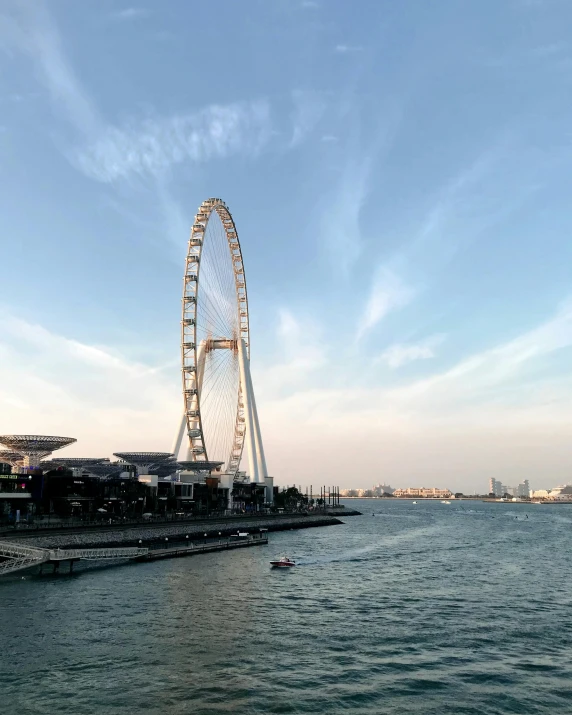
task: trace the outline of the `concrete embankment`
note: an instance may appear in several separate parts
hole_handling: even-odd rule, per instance
[[[229,536],[239,531],[256,532],[262,529],[276,531],[335,525],[344,523],[338,518],[330,514],[320,515],[291,515],[278,517],[255,517],[236,520],[221,520],[198,523],[193,522],[166,524],[148,524],[117,528],[109,527],[78,531],[68,530],[64,533],[22,534],[12,534],[10,541],[21,541],[42,548],[73,548],[135,546],[156,543],[165,539],[174,540],[195,539],[216,537],[220,535]]]

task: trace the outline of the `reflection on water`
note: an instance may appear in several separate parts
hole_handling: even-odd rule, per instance
[[[0,702],[5,713],[79,713],[103,715],[135,713],[351,713],[374,715],[381,713],[572,713],[570,621],[572,566],[572,508],[460,502],[449,505],[387,501],[355,503],[365,516],[348,519],[344,526],[270,534],[271,546],[100,570],[80,568],[74,577],[13,578],[0,584],[2,663]],[[268,561],[284,552],[297,559],[298,568],[271,571]]]

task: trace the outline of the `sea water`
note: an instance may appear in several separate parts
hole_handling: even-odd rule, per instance
[[[344,525],[270,534],[270,545],[167,561],[100,568],[78,566],[74,576],[13,576],[0,581],[0,711],[4,714],[53,713],[107,715],[141,713],[196,714],[308,713],[413,714],[572,713],[572,507],[462,501],[445,503],[384,500],[350,501],[364,516],[346,518]],[[271,570],[269,559],[285,554],[299,561],[295,569]]]

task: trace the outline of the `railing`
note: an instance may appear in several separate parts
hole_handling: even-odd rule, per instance
[[[89,560],[130,559],[145,556],[149,553],[149,549],[145,547],[134,547],[106,548],[51,550],[24,546],[19,544],[6,542],[0,542],[0,558],[4,559],[0,564],[0,575],[5,575],[49,562],[73,561],[78,559]]]
[[[25,569],[46,562],[49,558],[49,552],[44,549],[34,548],[6,542],[0,542],[0,557],[6,560],[0,562],[0,575],[3,575]]]
[[[94,560],[100,560],[124,558],[134,558],[147,555],[150,549],[144,547],[122,547],[120,548],[91,548],[82,549],[50,550],[49,555],[50,560],[67,560],[71,559]]]

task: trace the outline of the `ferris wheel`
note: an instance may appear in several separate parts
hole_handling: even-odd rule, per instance
[[[234,475],[238,471],[245,443],[247,447],[251,481],[262,482],[267,474],[249,365],[250,345],[248,303],[243,260],[237,230],[229,209],[221,199],[211,198],[202,203],[195,217],[188,245],[184,278],[182,304],[182,338],[181,342],[184,408],[180,426],[172,450],[177,455],[186,429],[188,437],[187,461],[222,462],[222,472]]]

